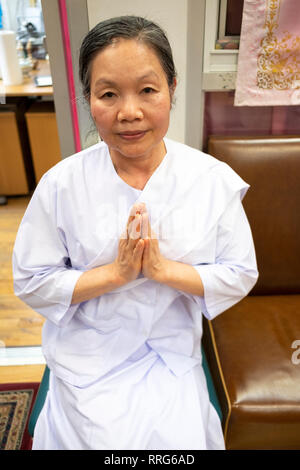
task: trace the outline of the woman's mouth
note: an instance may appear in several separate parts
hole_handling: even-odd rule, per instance
[[[119,136],[123,139],[128,141],[137,140],[141,139],[146,133],[148,131],[143,131],[137,130],[135,131],[131,131],[119,133]]]

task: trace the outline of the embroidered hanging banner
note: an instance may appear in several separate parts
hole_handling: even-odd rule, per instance
[[[300,0],[245,0],[243,14],[235,97],[234,106],[255,106],[300,105]]]

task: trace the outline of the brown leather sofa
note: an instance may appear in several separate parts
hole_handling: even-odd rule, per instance
[[[210,322],[204,321],[204,347],[211,370],[223,414],[223,427],[227,449],[300,449],[300,258],[300,137],[230,137],[210,136],[208,153],[229,164],[251,187],[243,202],[252,230],[255,245],[260,276],[256,286],[245,299]]]

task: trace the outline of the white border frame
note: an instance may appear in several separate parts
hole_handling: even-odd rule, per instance
[[[205,17],[204,51],[203,60],[203,90],[206,91],[231,90],[235,89],[235,85],[239,50],[215,49],[216,41],[218,37],[220,0],[206,0]]]
[[[220,0],[219,14],[218,35],[217,39],[224,40],[222,39],[229,40],[237,40],[241,37],[238,35],[226,35],[225,30],[226,32],[226,26],[227,6],[227,0]]]

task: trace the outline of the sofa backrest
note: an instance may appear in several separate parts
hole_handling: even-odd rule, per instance
[[[211,136],[209,140],[208,153],[227,163],[251,186],[244,199],[243,204],[251,226],[256,251],[259,274],[259,280],[250,295],[295,294],[300,294],[300,136],[283,136],[235,137]]]

